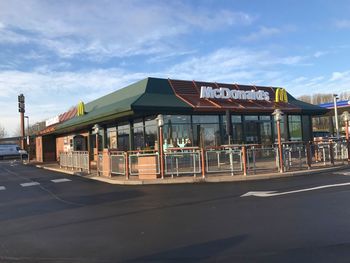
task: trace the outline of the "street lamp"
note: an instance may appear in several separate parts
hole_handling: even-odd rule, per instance
[[[163,132],[164,118],[162,114],[159,114],[156,118],[157,123],[159,128],[159,142],[160,160],[160,166],[161,178],[164,179],[164,160],[163,143]]]
[[[23,117],[27,119],[27,149],[28,159],[28,163],[30,160],[30,141],[29,126],[29,116],[25,116]]]
[[[350,115],[348,111],[344,111],[341,116],[342,116],[342,118],[345,123],[346,140],[347,145],[348,157],[348,162],[350,162],[350,150],[349,133],[349,125]]]
[[[277,131],[278,145],[279,159],[280,173],[283,173],[283,162],[282,149],[281,132],[280,123],[284,114],[280,109],[275,109],[273,113],[272,114],[274,117],[275,122],[276,120]]]
[[[338,119],[337,106],[337,102],[338,96],[337,94],[333,94],[334,106],[335,121],[336,127],[336,133],[338,140],[340,136],[339,135],[339,126]]]
[[[96,148],[96,157],[97,155],[96,161],[96,166],[98,176],[99,174],[99,153],[98,155],[99,151],[99,136],[100,126],[97,124],[95,124],[92,128],[93,132],[96,136],[96,142],[95,140]]]

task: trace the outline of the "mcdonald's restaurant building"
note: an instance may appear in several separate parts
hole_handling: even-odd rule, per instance
[[[159,133],[156,116],[162,113],[163,117],[163,128],[164,148],[173,147],[196,146],[206,147],[233,144],[259,144],[267,147],[275,143],[277,130],[272,114],[275,109],[280,109],[284,114],[281,123],[282,140],[289,141],[312,141],[312,116],[325,114],[328,110],[296,99],[284,89],[280,88],[194,81],[190,81],[154,78],[147,78],[85,104],[81,102],[78,107],[56,117],[54,121],[49,123],[46,129],[41,131],[37,139],[37,160],[46,161],[58,160],[59,152],[76,150],[89,151],[92,163],[96,149],[96,136],[93,132],[93,126],[97,124],[99,128],[98,144],[99,150],[106,149],[116,149],[122,151],[144,149],[158,149]]]

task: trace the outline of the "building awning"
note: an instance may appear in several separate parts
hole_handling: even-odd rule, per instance
[[[215,113],[219,112],[223,113],[228,110],[232,113],[242,114],[247,113],[249,114],[272,113],[277,107],[286,113],[293,113],[315,115],[320,115],[325,114],[328,110],[324,108],[297,100],[282,88],[231,84],[207,82],[176,80],[153,78],[147,78],[107,95],[85,104],[84,114],[80,116],[76,116],[56,126],[53,132],[59,133],[88,128],[97,123],[106,122],[127,116],[138,115],[146,116],[147,114],[160,113],[186,114]],[[203,87],[206,87],[206,93],[209,97],[203,96]],[[241,96],[237,100],[234,96]]]

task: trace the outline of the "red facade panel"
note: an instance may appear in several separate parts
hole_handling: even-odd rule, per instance
[[[172,80],[168,80],[176,96],[193,107],[195,111],[209,110],[214,111],[218,111],[229,110],[239,112],[270,112],[277,108],[293,112],[301,111],[300,108],[290,103],[280,102],[275,102],[275,89],[271,87],[264,87],[249,85],[243,85],[219,83],[194,81]],[[268,93],[270,100],[237,99],[227,98],[223,99],[219,98],[200,98],[201,87],[210,87],[213,89],[225,88],[231,90],[254,91],[261,90]]]

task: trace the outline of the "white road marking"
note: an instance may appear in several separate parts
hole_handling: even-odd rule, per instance
[[[55,183],[67,182],[72,180],[69,179],[64,178],[60,179],[56,179],[50,180]]]
[[[6,187],[2,186],[0,186],[0,190],[6,190]]]
[[[346,183],[344,183],[328,185],[321,186],[303,189],[291,191],[283,192],[279,193],[275,191],[254,191],[248,192],[240,196],[243,197],[251,196],[264,197],[271,197],[275,196],[284,195],[302,192],[310,191],[327,188],[337,187],[350,185],[350,182]]]
[[[334,172],[334,174],[346,175],[350,175],[350,172]]]
[[[27,187],[36,185],[40,185],[40,183],[36,182],[27,182],[29,183],[25,183],[19,184],[23,187]]]

